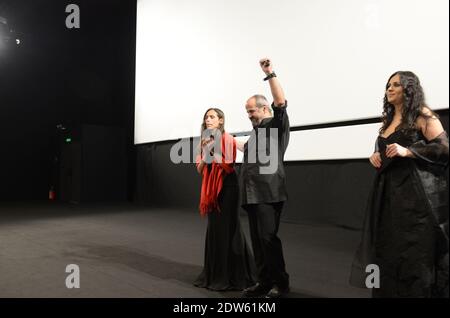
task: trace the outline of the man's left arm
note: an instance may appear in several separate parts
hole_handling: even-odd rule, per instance
[[[266,58],[260,59],[260,65],[263,71],[266,75],[266,79],[268,80],[270,86],[271,92],[273,99],[273,103],[275,107],[285,107],[285,95],[280,83],[273,70],[273,65],[270,59]]]

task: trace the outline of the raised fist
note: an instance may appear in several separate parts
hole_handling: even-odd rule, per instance
[[[264,58],[259,61],[259,62],[262,69],[265,74],[267,75],[273,72],[272,65],[272,63],[270,59],[268,58]]]

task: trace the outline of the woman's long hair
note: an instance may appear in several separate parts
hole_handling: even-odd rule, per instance
[[[417,130],[416,120],[420,116],[424,117],[427,119],[434,117],[439,117],[435,113],[431,111],[431,115],[428,115],[423,112],[423,108],[429,108],[426,104],[423,89],[417,76],[413,72],[407,71],[398,71],[390,76],[386,85],[386,91],[387,91],[389,82],[395,75],[399,75],[400,79],[400,83],[403,89],[403,97],[402,120],[400,124],[395,130],[403,130],[408,131]],[[385,92],[383,103],[382,126],[380,129],[380,135],[389,127],[393,120],[395,112],[395,108],[393,104],[389,103]]]

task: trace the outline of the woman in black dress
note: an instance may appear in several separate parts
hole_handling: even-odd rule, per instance
[[[362,234],[362,240],[353,263],[350,283],[360,287],[366,287],[366,265],[373,264],[378,266],[380,275],[379,288],[373,288],[373,297],[448,297],[448,188],[446,172],[449,152],[448,137],[437,115],[426,106],[423,91],[417,76],[411,72],[396,72],[389,78],[384,99],[383,123],[376,144],[375,151],[370,158],[370,163],[378,170],[369,199]]]
[[[224,114],[219,108],[209,108],[203,118],[202,128],[201,149],[197,161],[197,170],[202,176],[202,183],[200,203],[200,214],[208,217],[203,270],[194,283],[195,286],[207,288],[213,290],[241,290],[253,284],[253,274],[254,270],[253,257],[244,236],[241,226],[238,213],[239,209],[238,202],[238,181],[234,166],[236,155],[236,140],[224,130]]]

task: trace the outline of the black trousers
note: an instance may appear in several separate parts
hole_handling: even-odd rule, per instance
[[[283,206],[283,202],[259,204],[249,204],[242,207],[248,212],[250,231],[259,284],[270,287],[276,284],[282,288],[289,287],[289,276],[285,269],[285,263],[283,254],[281,241],[277,235],[279,227],[281,214]]]

